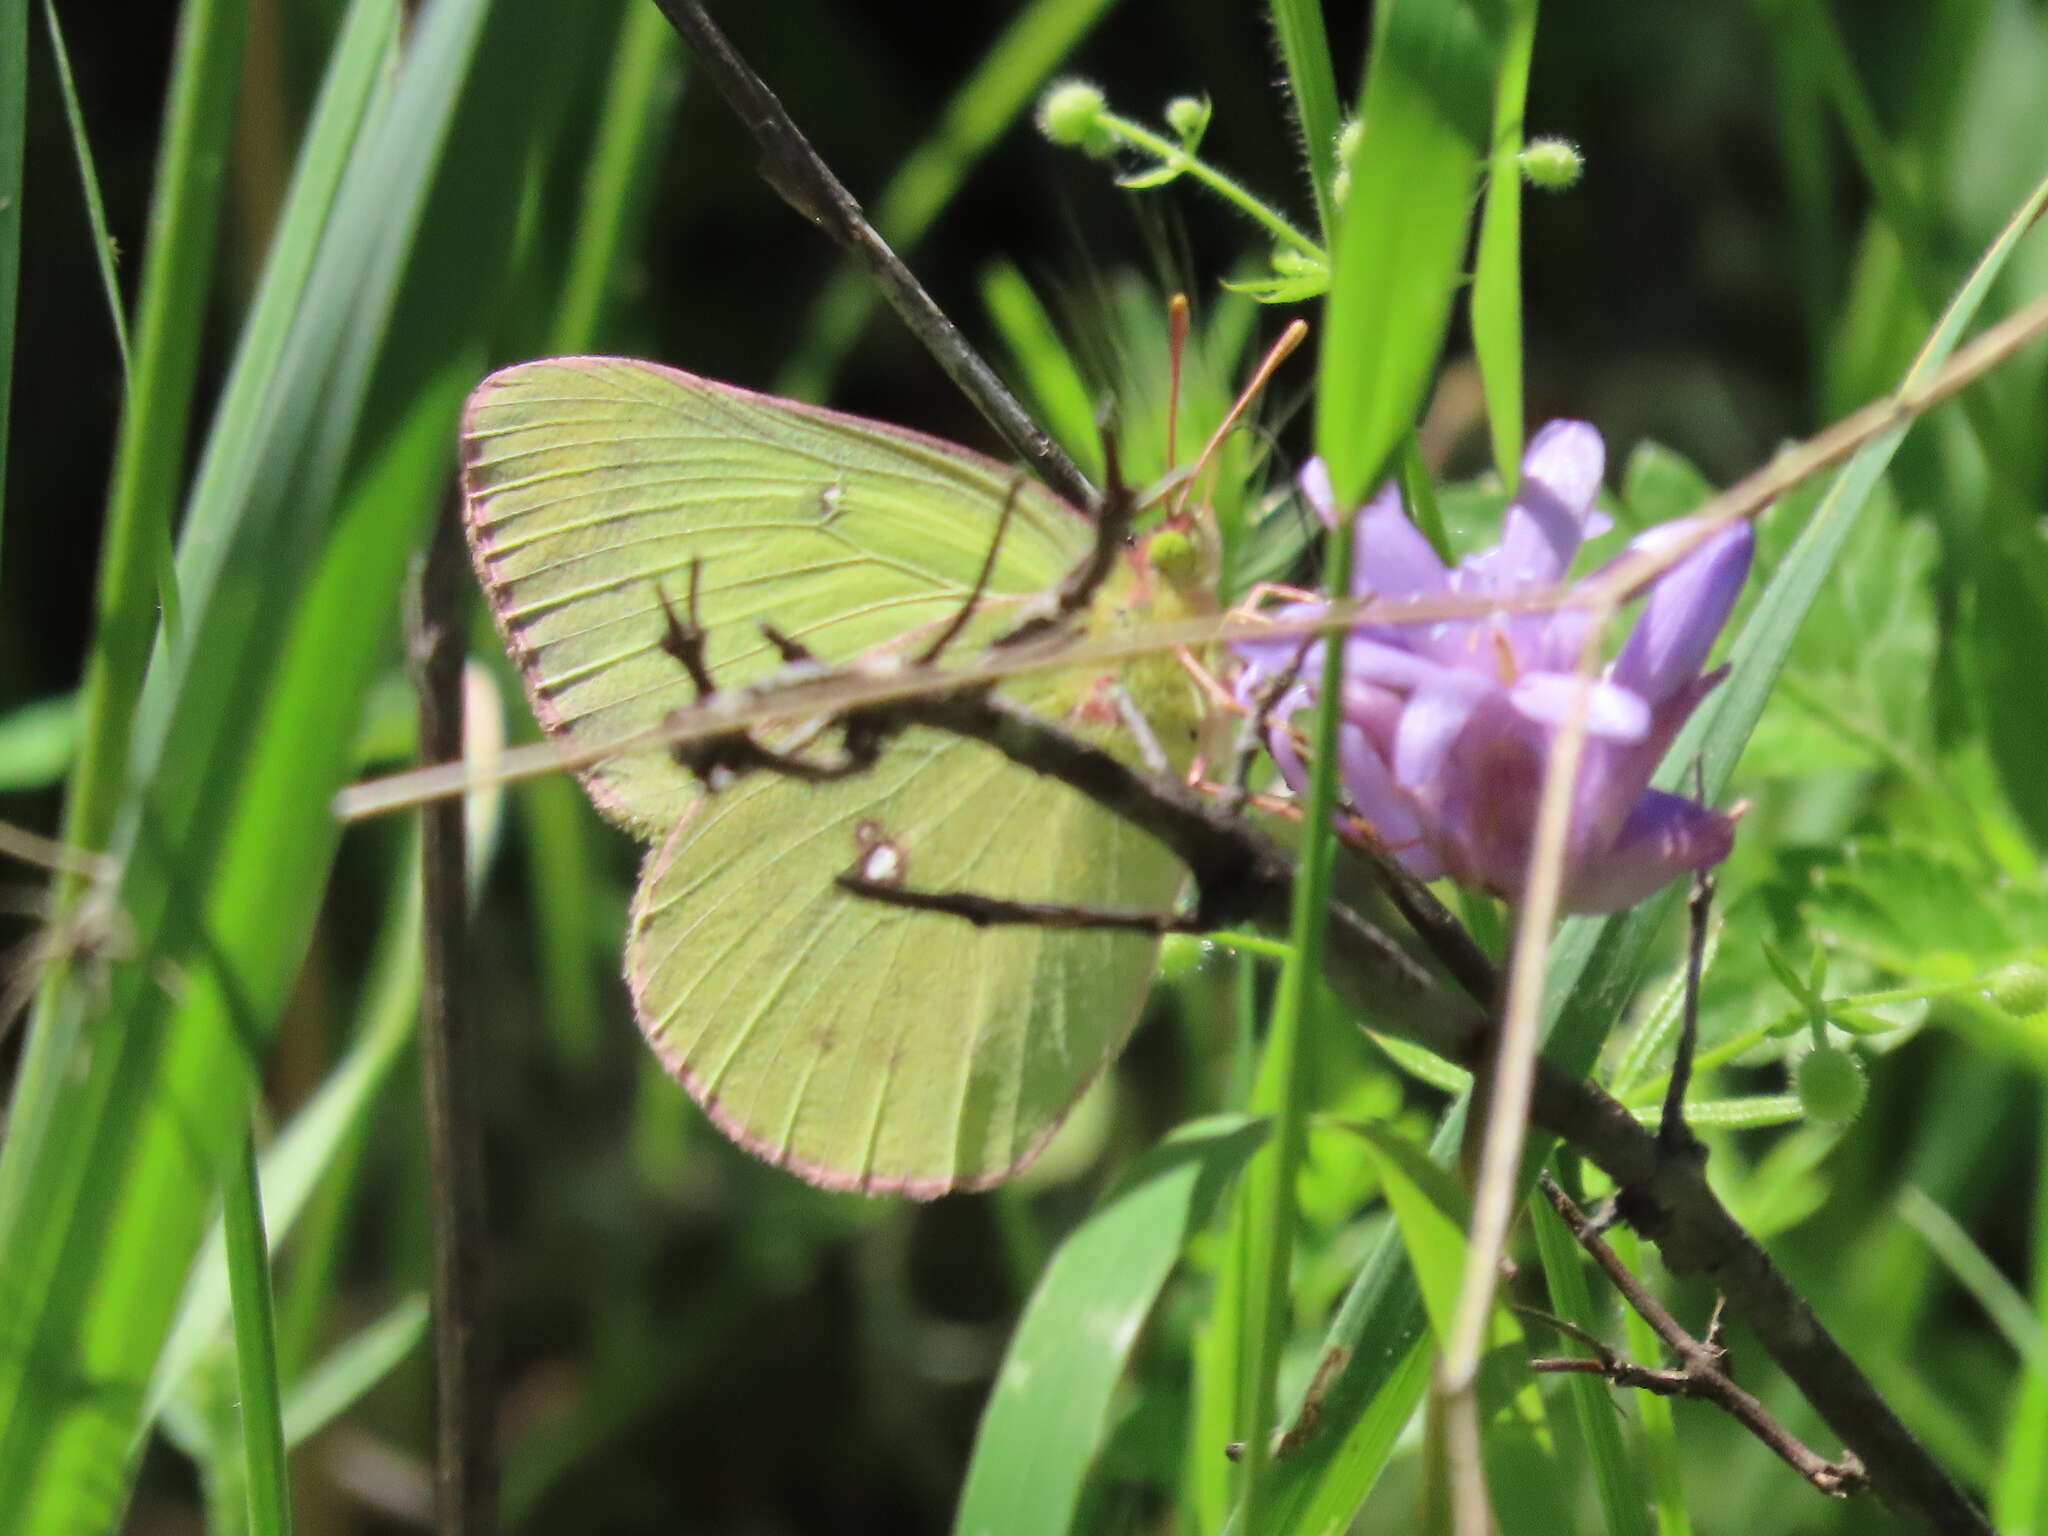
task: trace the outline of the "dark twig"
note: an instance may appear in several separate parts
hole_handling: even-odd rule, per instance
[[[1578,1241],[1628,1302],[1681,1362],[1676,1368],[1655,1369],[1627,1360],[1600,1341],[1575,1328],[1567,1330],[1596,1353],[1595,1361],[1571,1358],[1531,1360],[1532,1370],[1594,1372],[1616,1384],[1667,1396],[1684,1396],[1722,1408],[1823,1494],[1844,1498],[1867,1487],[1870,1478],[1853,1450],[1832,1461],[1814,1452],[1773,1418],[1759,1400],[1738,1385],[1726,1371],[1727,1351],[1716,1340],[1722,1310],[1718,1301],[1706,1342],[1692,1336],[1624,1264],[1556,1181],[1545,1175],[1539,1180],[1541,1190]]]
[[[925,891],[868,876],[857,867],[835,877],[835,885],[848,892],[883,905],[958,917],[978,927],[1028,926],[1059,930],[1123,931],[1156,934],[1208,932],[1216,926],[1188,914],[1160,911],[1121,910],[1068,904],[1022,901],[963,891]]]
[[[1684,1105],[1693,1071],[1698,1036],[1699,996],[1715,882],[1707,872],[1695,874],[1689,902],[1689,939],[1681,1027],[1660,1120],[1659,1141],[1669,1154],[1704,1157],[1704,1146],[1693,1136],[1685,1119]]]
[[[1050,602],[1035,603],[1031,615],[994,642],[995,647],[1012,647],[1058,633],[1074,616],[1090,606],[1125,549],[1137,508],[1137,496],[1123,480],[1118,452],[1117,432],[1107,409],[1099,422],[1105,469],[1105,484],[1096,504],[1096,531],[1088,554],[1069,571],[1050,595]]]
[[[997,524],[970,592],[948,623],[924,650],[913,659],[916,665],[928,665],[936,662],[970,622],[985,595],[1004,539],[1014,514],[1022,488],[1022,478],[1013,478],[1007,490]]]
[[[999,433],[1055,492],[1082,509],[1095,509],[1095,490],[1059,446],[1040,428],[867,221],[859,204],[813,149],[768,85],[753,71],[714,24],[698,0],[654,0],[757,144],[760,174],[792,208],[819,227],[868,271],[900,318]]]
[[[428,1147],[433,1257],[432,1305],[436,1393],[435,1507],[438,1536],[489,1536],[497,1530],[497,1468],[492,1321],[480,1119],[474,1099],[475,1072],[467,1002],[467,926],[464,801],[455,798],[429,804],[422,811],[423,906],[422,1071]],[[419,706],[420,750],[428,762],[458,760],[463,753],[461,579],[467,563],[452,507],[439,518],[416,584],[408,641]]]

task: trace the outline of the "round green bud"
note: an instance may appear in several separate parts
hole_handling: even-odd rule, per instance
[[[1046,138],[1055,144],[1088,148],[1099,138],[1102,130],[1100,119],[1106,108],[1106,100],[1100,88],[1085,80],[1069,79],[1054,83],[1041,98],[1038,113],[1039,126]]]
[[[1852,1121],[1860,1111],[1867,1096],[1868,1084],[1861,1062],[1849,1052],[1829,1045],[1811,1050],[1799,1061],[1795,1070],[1795,1085],[1802,1109],[1808,1118],[1825,1124],[1842,1125]]]
[[[2048,968],[2035,961],[2017,961],[2000,968],[1985,980],[1984,991],[1989,1000],[2011,1017],[2024,1018],[2048,1010]]]
[[[1335,143],[1336,157],[1340,166],[1348,166],[1360,145],[1364,128],[1363,120],[1354,118],[1344,122],[1337,135]]]
[[[1271,254],[1271,264],[1275,273],[1282,276],[1296,276],[1319,270],[1321,264],[1309,254],[1293,246],[1277,246]]]
[[[1201,132],[1206,126],[1210,113],[1209,104],[1196,98],[1184,96],[1169,100],[1164,112],[1165,120],[1175,133],[1184,140]]]
[[[1205,960],[1209,947],[1206,942],[1191,934],[1173,933],[1166,936],[1162,942],[1159,957],[1159,973],[1164,980],[1177,981],[1193,975]]]
[[[1154,534],[1146,546],[1146,558],[1152,568],[1170,581],[1184,582],[1192,579],[1196,573],[1197,554],[1193,541],[1185,532],[1172,528],[1165,528]]]
[[[1583,156],[1576,145],[1563,138],[1539,138],[1529,142],[1518,157],[1523,176],[1532,186],[1549,191],[1567,190],[1579,181],[1584,169]]]

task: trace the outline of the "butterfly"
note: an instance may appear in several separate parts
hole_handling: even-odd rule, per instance
[[[870,771],[824,785],[753,773],[711,791],[676,755],[656,748],[606,757],[581,773],[598,811],[648,843],[626,939],[625,973],[639,1027],[662,1063],[741,1147],[822,1187],[925,1198],[992,1185],[1028,1165],[1124,1044],[1150,988],[1159,940],[1142,934],[972,924],[857,898],[833,883],[849,865],[885,850],[892,878],[1019,899],[1129,909],[1170,908],[1186,877],[1165,848],[1080,795],[973,742],[915,727],[892,740]],[[778,634],[825,662],[910,653],[970,612],[962,646],[999,636],[1091,553],[1095,525],[1048,490],[971,451],[921,434],[631,360],[589,357],[524,363],[493,374],[470,396],[461,430],[465,523],[475,569],[540,724],[555,741],[578,750],[651,731],[697,696],[674,650],[674,601],[689,588],[720,688],[758,682],[784,665]],[[1124,687],[1171,757],[1186,758],[1200,719],[1196,690],[1169,658],[1116,677],[1050,677],[1010,696],[1105,742],[1125,740],[1109,690]],[[1132,558],[1098,596],[1084,622],[1093,627],[1186,613],[1181,587]]]

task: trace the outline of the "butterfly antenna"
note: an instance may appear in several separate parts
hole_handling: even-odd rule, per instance
[[[1190,326],[1190,303],[1185,293],[1175,293],[1169,301],[1169,396],[1167,413],[1165,466],[1170,470],[1177,461],[1177,437],[1185,352]]]
[[[1305,338],[1308,328],[1305,321],[1296,319],[1281,333],[1225,417],[1209,438],[1182,488],[1175,515],[1184,517],[1187,500],[1197,479],[1282,363],[1294,352]]]
[[[964,629],[986,594],[1003,540],[1021,496],[1024,478],[1019,474],[1012,477],[1002,506],[997,525],[969,594],[943,630],[916,658],[916,665],[932,664]]]

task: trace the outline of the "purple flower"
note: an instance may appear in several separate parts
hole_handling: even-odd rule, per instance
[[[1447,877],[1515,901],[1521,897],[1550,742],[1585,684],[1576,674],[1587,614],[1564,607],[1427,622],[1363,625],[1346,635],[1339,767],[1351,807],[1411,872],[1425,879]],[[1700,671],[1746,577],[1754,540],[1745,523],[1730,528],[1692,552],[1657,581],[1620,652],[1589,687],[1584,746],[1567,846],[1562,901],[1568,912],[1613,911],[1640,901],[1677,875],[1716,865],[1732,847],[1733,819],[1693,800],[1651,789],[1647,781],[1686,719],[1723,674]],[[1448,569],[1405,513],[1396,488],[1385,490],[1357,514],[1353,595],[1383,598],[1502,597],[1551,589],[1563,582],[1581,541],[1612,526],[1593,506],[1605,464],[1602,439],[1590,424],[1558,420],[1539,431],[1524,454],[1520,491],[1507,510],[1500,542]],[[1286,781],[1300,794],[1307,778],[1289,722],[1314,704],[1322,664],[1320,643],[1304,655],[1295,681],[1273,708],[1269,745]],[[1295,661],[1299,640],[1240,641],[1239,697],[1251,702]],[[1302,490],[1327,521],[1336,515],[1327,470],[1312,460],[1301,473]],[[1681,521],[1644,532],[1628,546],[1631,553],[1666,543],[1691,524]],[[1281,611],[1286,616],[1313,614],[1321,605],[1304,603]]]

